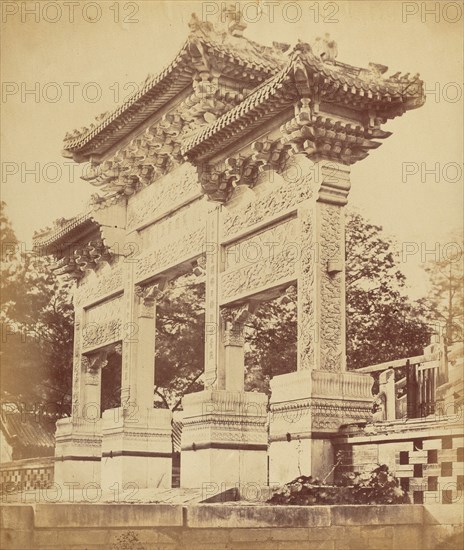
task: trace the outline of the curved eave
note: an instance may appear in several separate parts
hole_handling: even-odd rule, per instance
[[[188,49],[189,42],[187,41],[175,59],[171,64],[145,84],[142,88],[129,98],[96,126],[84,134],[65,140],[63,155],[72,156],[75,152],[83,156],[87,153],[99,153],[103,152],[146,119],[168,100],[176,95],[191,83],[193,70],[188,65],[189,58]]]
[[[55,252],[65,245],[67,246],[78,243],[82,238],[85,235],[93,230],[97,229],[98,225],[95,221],[91,213],[85,213],[75,218],[62,227],[47,235],[42,238],[39,237],[34,239],[33,246],[34,250],[39,250],[43,253],[47,254],[51,254]]]

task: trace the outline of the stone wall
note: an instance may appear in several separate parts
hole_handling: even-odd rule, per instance
[[[195,550],[270,549],[274,550],[297,549],[368,549],[435,550],[452,537],[458,540],[464,514],[460,507],[436,505],[350,506],[301,507],[297,506],[254,506],[235,504],[205,504],[190,506],[151,504],[38,504],[34,507],[27,505],[4,505],[1,509],[1,548],[5,550],[47,549],[74,550],[164,550],[184,549]]]

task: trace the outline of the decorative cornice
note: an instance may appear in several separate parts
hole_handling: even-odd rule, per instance
[[[54,229],[35,237],[33,245],[35,250],[43,254],[51,254],[57,258],[55,268],[57,275],[68,274],[77,279],[81,278],[87,269],[95,269],[101,261],[110,262],[115,255],[120,255],[125,241],[125,203],[120,200],[115,202],[114,197],[106,201],[94,204],[93,210],[57,225]]]
[[[165,296],[165,290],[167,286],[167,281],[165,278],[154,283],[146,285],[135,285],[135,295],[140,299],[140,303],[148,308],[152,308],[157,302],[162,300]]]
[[[79,279],[84,276],[86,269],[96,269],[100,262],[104,261],[109,263],[112,259],[112,255],[108,248],[101,239],[99,240],[90,240],[85,246],[74,249],[73,253],[65,255],[56,262],[52,268],[56,275],[70,275],[72,278]]]
[[[247,302],[242,304],[229,306],[225,306],[220,309],[220,313],[223,320],[226,326],[226,328],[230,329],[239,325],[242,326],[247,322],[254,318],[254,312],[258,305],[252,302]]]

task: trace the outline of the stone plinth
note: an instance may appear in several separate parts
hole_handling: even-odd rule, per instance
[[[268,443],[267,420],[267,396],[261,393],[218,390],[210,389],[185,396],[183,400],[184,416],[184,424],[182,436],[181,473],[181,487],[201,487],[207,483],[215,483],[222,486],[251,483],[262,485],[267,485],[267,451]]]
[[[54,481],[62,487],[66,483],[78,484],[81,488],[90,483],[100,483],[101,441],[101,420],[89,420],[78,418],[64,418],[57,421],[56,426],[56,435]]]
[[[372,399],[371,391],[372,381],[371,376],[349,372],[332,372],[304,370],[274,377],[271,381],[270,420],[270,466],[269,479],[271,483],[286,483],[300,475],[311,475],[315,477],[330,479],[334,461],[331,439],[343,424],[366,421],[371,417]]]
[[[116,484],[123,490],[130,488],[128,484],[135,489],[152,488],[171,488],[172,464],[171,411],[166,409],[147,409],[142,411],[120,408],[108,409],[103,413],[102,422],[102,457],[101,482],[103,490],[107,490]]]

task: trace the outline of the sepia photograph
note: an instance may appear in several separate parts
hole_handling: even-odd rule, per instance
[[[343,0],[134,0],[1,0],[0,407],[0,547],[5,550],[456,550],[464,549],[464,244],[463,133],[464,5],[463,1]]]

